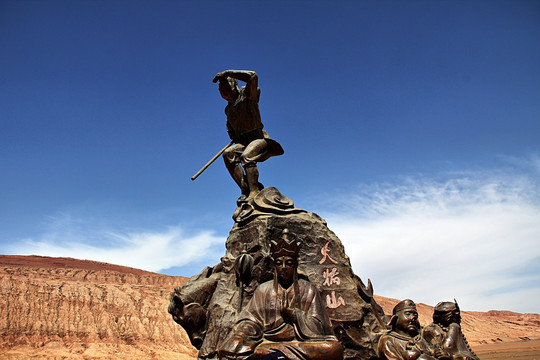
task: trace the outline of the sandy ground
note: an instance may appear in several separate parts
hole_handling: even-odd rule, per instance
[[[22,349],[18,350],[15,349],[5,352],[0,351],[0,360],[54,359],[57,360],[95,359],[106,360],[113,359],[117,360],[118,358],[136,360],[195,360],[195,357],[171,352],[155,353],[154,356],[132,354],[131,356],[113,357],[109,355],[96,352],[90,352],[75,357],[71,354],[52,353],[50,354],[44,353],[34,354],[30,351]],[[540,340],[532,340],[528,341],[504,342],[489,344],[474,345],[473,349],[477,354],[481,360],[540,360]],[[123,352],[127,352],[123,348]]]
[[[473,346],[473,349],[480,358],[482,360],[505,360],[509,359],[522,360],[540,360],[540,340],[531,340],[527,341],[507,342],[502,342],[491,344],[484,344]]]

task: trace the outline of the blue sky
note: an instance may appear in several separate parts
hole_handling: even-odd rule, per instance
[[[285,148],[285,155],[260,163],[261,181],[293,199],[298,207],[320,214],[341,239],[358,276],[372,279],[377,294],[432,304],[456,297],[465,310],[503,309],[539,313],[540,252],[540,4],[536,1],[256,1],[0,1],[0,253],[64,256],[110,262],[173,275],[191,276],[220,261],[239,191],[219,160],[193,183],[189,178],[228,141],[223,110],[225,104],[211,78],[225,69],[250,69],[259,72],[260,106],[265,129]]]

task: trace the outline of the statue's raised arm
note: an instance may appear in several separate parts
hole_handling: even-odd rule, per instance
[[[231,86],[228,79],[238,80],[242,81],[246,83],[245,90],[245,95],[253,102],[258,103],[260,94],[260,90],[258,87],[258,76],[255,71],[245,70],[227,70],[217,73],[213,80],[214,83],[218,81],[224,81],[227,85]]]
[[[240,203],[251,201],[264,187],[259,182],[259,175],[257,163],[262,162],[271,157],[283,154],[283,150],[279,143],[271,139],[268,134],[264,131],[258,104],[261,91],[258,87],[258,77],[256,72],[248,70],[226,70],[215,74],[213,82],[219,82],[219,90],[221,95],[228,103],[225,109],[227,117],[226,127],[230,138],[235,144],[224,151],[223,156],[225,164],[233,179],[241,189]],[[245,86],[239,87],[238,81],[245,82]]]

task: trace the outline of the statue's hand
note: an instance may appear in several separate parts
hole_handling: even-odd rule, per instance
[[[226,75],[228,71],[229,70],[225,71],[224,71],[217,73],[213,79],[213,83],[215,83],[219,80],[225,79],[228,76]]]
[[[442,360],[451,360],[454,358],[446,351],[441,349],[437,349],[436,351],[435,349],[435,355],[437,359]]]
[[[281,313],[284,319],[287,323],[293,324],[297,322],[297,316],[295,310],[295,309],[288,307],[284,307]]]

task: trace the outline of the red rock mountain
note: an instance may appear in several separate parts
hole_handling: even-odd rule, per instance
[[[196,359],[196,351],[190,344],[187,336],[180,327],[173,322],[167,311],[169,293],[176,286],[184,282],[186,278],[161,275],[136,269],[84,260],[30,256],[0,256],[0,358],[19,359],[37,358],[102,359]]]
[[[186,359],[195,360],[197,354],[180,326],[175,324],[167,312],[169,292],[175,287],[182,284],[187,278],[168,276],[110,264],[66,258],[54,258],[34,256],[0,256],[0,358],[5,359],[53,358],[58,359]],[[463,330],[472,346],[484,343],[540,338],[540,314],[520,314],[507,311],[465,312],[463,314]],[[433,307],[419,303],[420,320],[424,325],[430,322]],[[377,301],[388,314],[399,300],[376,297]]]

